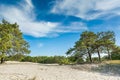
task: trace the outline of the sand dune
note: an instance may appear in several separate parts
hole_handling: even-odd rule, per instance
[[[105,75],[101,73],[93,72],[83,71],[71,68],[71,66],[67,66],[51,65],[46,65],[34,63],[24,62],[7,62],[7,63],[0,65],[0,80],[120,80],[120,76],[115,76]]]

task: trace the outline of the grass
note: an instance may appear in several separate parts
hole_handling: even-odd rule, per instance
[[[36,77],[31,78],[33,79],[28,79],[31,80],[36,80]]]
[[[105,61],[102,63],[109,64],[120,64],[120,60],[111,60],[107,61]]]

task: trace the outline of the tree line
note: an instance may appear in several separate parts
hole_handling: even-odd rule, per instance
[[[3,19],[1,23],[0,24],[0,55],[1,63],[3,63],[6,56],[8,56],[16,54],[26,54],[30,53],[29,46],[28,42],[25,41],[23,37],[22,33],[19,29],[19,25],[18,27],[17,23],[12,24],[7,21]]]
[[[120,58],[119,54],[120,56],[120,47],[116,45],[115,44],[115,33],[113,31],[99,32],[95,33],[90,31],[85,31],[80,35],[80,39],[76,42],[75,43],[74,47],[69,49],[66,53],[68,55],[75,56],[76,58],[77,59],[82,58],[84,57],[89,58],[89,62],[91,63],[93,62],[92,57],[92,55],[97,54],[98,56],[98,61],[101,62],[101,55],[102,53],[107,54],[109,55],[107,56],[108,60],[111,60],[112,58],[116,59],[115,58],[119,59],[116,57],[119,56]]]
[[[44,64],[70,64],[70,59],[69,61],[68,57],[62,56],[33,56],[35,57],[31,56],[29,56],[18,54],[14,54],[16,55],[8,56],[7,55],[6,60],[9,61],[14,61],[27,62],[41,63]]]

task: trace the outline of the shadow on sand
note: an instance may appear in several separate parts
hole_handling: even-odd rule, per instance
[[[104,64],[102,65],[97,66],[99,67],[95,67],[91,68],[92,71],[102,73],[103,75],[107,75],[110,76],[108,75],[120,76],[120,64]]]

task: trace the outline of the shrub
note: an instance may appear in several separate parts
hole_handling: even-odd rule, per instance
[[[5,57],[5,60],[9,61],[7,60],[14,61],[21,61],[24,57],[24,55],[22,54],[16,54],[14,55]]]
[[[94,57],[93,59],[92,57],[93,62],[95,63],[99,62],[99,61],[98,57]]]
[[[34,62],[34,58],[30,56],[26,56],[20,61],[27,62]]]
[[[76,62],[77,64],[81,64],[84,63],[84,60],[81,58],[77,59]]]
[[[66,59],[63,59],[59,61],[59,65],[63,65],[63,64],[67,65],[71,63],[70,62],[69,59],[65,58]]]
[[[38,56],[34,57],[28,56],[24,56],[24,58],[20,61],[26,62],[24,61],[30,62],[34,62],[47,64],[58,63],[60,63],[58,62],[62,59],[66,59],[65,58],[64,56]]]
[[[111,55],[112,59],[113,60],[120,60],[120,53],[114,53]]]

